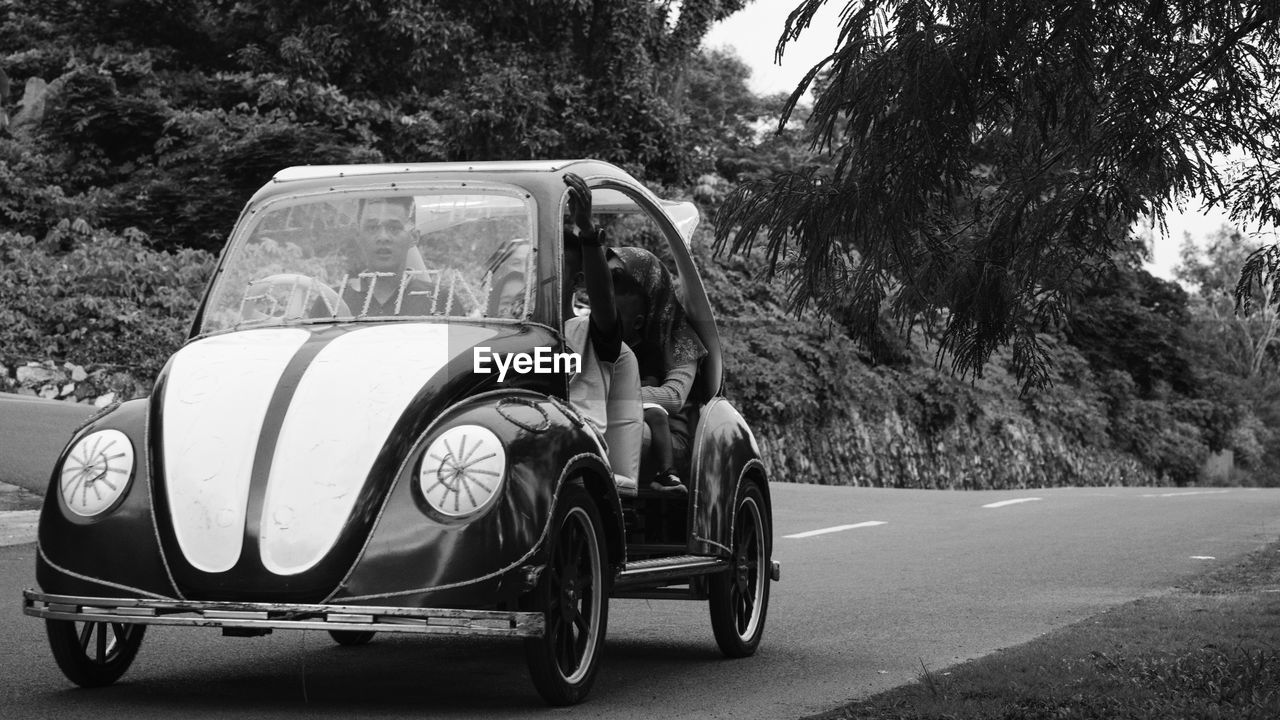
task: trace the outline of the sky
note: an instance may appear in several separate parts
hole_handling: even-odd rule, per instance
[[[787,45],[780,65],[775,63],[775,50],[787,17],[800,0],[756,0],[744,9],[713,26],[704,39],[705,47],[731,47],[753,70],[748,84],[755,93],[766,94],[794,90],[805,73],[834,50],[838,35],[840,12],[846,4],[841,0],[829,0],[818,13],[810,27],[802,33],[798,41]],[[1200,212],[1198,200],[1190,199],[1184,203],[1185,211],[1169,215],[1167,236],[1155,239],[1152,262],[1147,265],[1148,272],[1172,280],[1172,269],[1178,262],[1184,231],[1196,238],[1207,236],[1226,220],[1222,214],[1207,214]]]

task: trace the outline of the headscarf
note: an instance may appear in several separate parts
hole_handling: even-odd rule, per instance
[[[648,308],[639,346],[632,348],[637,355],[642,375],[654,375],[665,378],[672,368],[697,360],[706,355],[707,351],[691,325],[684,309],[679,301],[671,274],[659,259],[649,251],[635,247],[622,247],[609,250],[622,263],[622,269],[644,292]]]

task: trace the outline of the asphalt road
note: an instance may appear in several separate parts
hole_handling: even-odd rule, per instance
[[[1280,490],[1077,489],[983,492],[903,491],[774,484],[775,557],[783,563],[783,581],[774,586],[764,642],[755,657],[731,661],[719,658],[703,603],[621,601],[613,603],[604,665],[589,701],[575,708],[547,712],[527,679],[518,642],[379,638],[363,648],[338,648],[320,633],[280,632],[265,638],[221,638],[215,629],[151,628],[135,666],[116,687],[94,691],[77,690],[60,675],[49,654],[40,622],[17,612],[20,590],[34,584],[32,543],[0,548],[0,597],[10,597],[12,611],[0,614],[0,632],[8,651],[0,654],[0,717],[274,717],[313,716],[516,718],[544,712],[558,716],[628,718],[799,718],[917,678],[922,664],[932,670],[1020,643],[1128,600],[1166,592],[1184,580],[1280,536]]]
[[[0,481],[43,493],[54,461],[69,439],[73,428],[99,410],[93,406],[48,400],[36,397],[0,393]]]

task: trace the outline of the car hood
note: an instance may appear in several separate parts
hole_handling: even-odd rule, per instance
[[[472,348],[492,341],[504,331],[496,327],[434,323],[265,328],[207,337],[188,344],[173,356],[157,389],[163,498],[173,535],[186,563],[201,573],[225,573],[247,563],[276,577],[304,574],[324,559],[343,532],[359,499],[370,500],[364,486],[396,431],[406,433],[402,419],[411,405],[420,408],[428,395],[438,395],[453,381],[475,388],[475,379],[440,377],[459,374]],[[411,432],[420,432],[423,423],[409,423]]]

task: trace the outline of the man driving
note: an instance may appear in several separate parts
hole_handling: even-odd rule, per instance
[[[391,196],[361,200],[355,238],[357,257],[364,269],[354,274],[343,287],[341,296],[354,316],[415,316],[432,314],[433,287],[423,278],[424,272],[410,269],[409,252],[416,244],[419,234],[414,227],[413,197],[409,196]],[[326,307],[312,316],[327,316],[336,314],[336,308]],[[324,304],[323,298],[317,301],[317,307]]]

